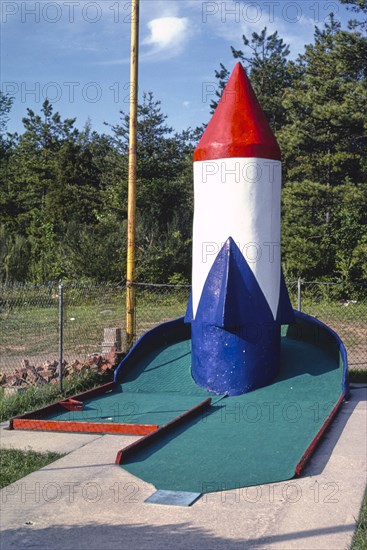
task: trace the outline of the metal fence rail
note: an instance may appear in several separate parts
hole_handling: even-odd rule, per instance
[[[60,311],[60,295],[59,282],[41,286],[22,284],[0,285],[0,376],[9,374],[25,366],[41,367],[44,363],[59,362],[60,350],[60,328],[62,328],[62,358],[69,364],[77,361],[82,362],[92,355],[102,353],[106,329],[115,328],[125,333],[125,288],[123,284],[95,284],[67,283],[62,286],[62,325],[59,327]],[[287,282],[293,306],[322,320],[340,335],[347,347],[350,366],[354,368],[367,368],[367,285],[312,282],[299,281]],[[190,285],[166,285],[136,284],[136,316],[135,339],[156,324],[184,315],[190,291]]]

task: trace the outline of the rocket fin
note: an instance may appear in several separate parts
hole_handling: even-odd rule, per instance
[[[245,325],[269,323],[274,322],[273,315],[265,297],[253,273],[243,255],[233,240],[230,236],[218,254],[205,283],[194,320],[229,330],[236,329]]]
[[[281,272],[280,289],[279,300],[277,312],[276,321],[281,324],[288,324],[295,323],[295,317],[294,313],[289,296],[284,277],[283,272]]]
[[[193,320],[193,306],[192,297],[192,293],[191,291],[189,298],[186,313],[184,318],[184,322],[187,323],[191,323]]]

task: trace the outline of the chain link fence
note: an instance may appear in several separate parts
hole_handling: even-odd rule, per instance
[[[347,348],[350,368],[359,369],[367,369],[367,284],[340,283],[308,282],[299,279],[295,281],[287,281],[287,286],[293,307],[318,318],[339,334]],[[136,288],[136,336],[138,337],[147,330],[161,322],[183,315],[185,312],[190,291],[190,286],[138,284]]]
[[[188,301],[191,289],[190,285],[182,285],[144,284],[135,284],[136,294],[136,316],[135,339],[139,338],[143,333],[160,323],[177,318],[185,314]]]
[[[62,361],[65,376],[92,370],[102,371],[112,366],[108,353],[114,347],[121,347],[121,342],[109,339],[110,332],[105,333],[106,328],[113,328],[120,336],[123,331],[125,311],[125,288],[121,285],[68,283],[61,286],[58,282],[42,286],[25,284],[0,285],[0,385],[24,387],[33,384],[55,383],[58,379],[60,362]],[[60,325],[60,313],[62,313],[62,322]],[[107,334],[108,341],[104,342]]]
[[[110,366],[109,352],[118,351],[124,347],[125,320],[125,288],[123,284],[94,284],[66,283],[60,288],[59,282],[41,286],[22,284],[0,285],[0,384],[21,385],[55,382],[59,373],[60,355],[63,361],[65,375],[83,371],[87,368],[106,369]],[[299,280],[287,283],[293,306],[322,320],[340,335],[347,347],[350,368],[367,369],[367,285],[312,282],[303,282]],[[159,323],[184,315],[190,292],[190,285],[166,285],[136,284],[136,316],[135,339]],[[62,301],[62,340],[60,333],[60,297]]]
[[[367,369],[367,284],[349,283],[340,283],[308,282],[298,281],[297,301],[294,296],[294,285],[290,286],[293,306],[319,319],[332,328],[341,338],[347,349],[349,368],[358,369]]]

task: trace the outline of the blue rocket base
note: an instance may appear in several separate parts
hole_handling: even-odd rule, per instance
[[[197,322],[192,322],[192,377],[198,385],[215,393],[226,394],[233,396],[242,394],[270,384],[278,374],[280,367],[280,325],[274,323],[270,325],[247,326],[239,327],[232,332],[212,325],[207,325]]]
[[[209,273],[203,289],[195,317],[193,317],[192,302],[190,298],[185,321],[191,323],[192,343],[192,377],[199,386],[216,393],[226,393],[233,396],[242,394],[270,384],[278,374],[280,367],[280,325],[294,322],[294,315],[282,274],[281,279],[278,313],[275,319],[254,275],[241,252],[231,237],[222,247]]]

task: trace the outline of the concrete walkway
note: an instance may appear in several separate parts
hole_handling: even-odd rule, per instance
[[[155,491],[154,487],[134,477],[114,464],[116,451],[138,438],[129,436],[63,434],[38,432],[7,431],[4,424],[1,428],[1,444],[3,448],[31,448],[38,451],[50,450],[68,453],[65,457],[3,489],[0,496],[2,504],[0,550],[33,548],[89,550],[122,550],[194,549],[207,548],[211,550],[223,549],[319,550],[323,549],[344,550],[350,546],[366,483],[367,428],[366,387],[359,386],[352,389],[352,399],[343,406],[301,478],[279,483],[204,495],[190,508],[147,504],[143,501]]]

